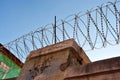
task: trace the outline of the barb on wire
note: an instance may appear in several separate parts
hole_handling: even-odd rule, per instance
[[[87,12],[83,14],[81,12],[77,14],[71,15],[64,19],[57,21],[55,16],[55,23],[47,25],[47,26],[40,28],[25,35],[24,35],[17,39],[4,45],[8,50],[9,50],[18,58],[23,62],[24,62],[27,56],[30,52],[30,51],[35,50],[39,48],[45,47],[45,46],[60,42],[61,41],[72,38],[84,49],[87,50],[94,49],[98,49],[104,47],[108,45],[115,45],[120,43],[120,11],[119,13],[120,7],[120,1],[115,1],[114,3],[110,2],[107,3],[100,6],[97,6],[97,8],[91,10],[87,10]],[[60,24],[57,24],[58,23]]]

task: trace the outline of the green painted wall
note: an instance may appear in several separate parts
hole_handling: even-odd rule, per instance
[[[10,68],[5,78],[5,79],[10,78],[17,77],[19,75],[21,68],[17,65],[10,59],[6,56],[4,55],[0,52],[0,62],[2,62],[6,64],[6,65],[10,67]],[[3,71],[1,67],[0,72],[0,80],[2,78],[4,70]]]
[[[0,79],[4,76],[1,74],[4,74],[5,70],[1,68],[0,69]]]

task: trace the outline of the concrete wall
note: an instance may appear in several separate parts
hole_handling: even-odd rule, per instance
[[[67,70],[68,72],[66,74],[66,79],[64,80],[120,80],[120,57],[115,57],[117,58],[113,58],[99,61],[91,63],[85,65],[72,67]]]
[[[74,40],[66,40],[66,41],[42,48],[31,52],[27,59],[17,80],[118,80],[120,79],[119,74],[120,76],[120,57],[104,60],[91,63],[91,62],[83,50],[78,46]]]
[[[83,50],[82,52],[82,48],[79,47],[74,41],[75,40],[68,40],[49,46],[48,46],[44,48],[39,49],[31,52],[29,56],[28,56],[26,61],[18,78],[16,79],[19,80],[64,80],[66,72],[67,72],[67,68],[69,67],[76,66],[81,66],[79,65],[90,63],[90,60],[89,59],[84,52]]]

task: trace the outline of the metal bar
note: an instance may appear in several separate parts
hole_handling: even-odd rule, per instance
[[[56,44],[57,41],[56,36],[56,15],[54,18],[54,27],[53,25],[54,33],[54,43]]]

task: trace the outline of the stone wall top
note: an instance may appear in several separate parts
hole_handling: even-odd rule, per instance
[[[77,66],[69,68],[68,67],[68,72],[66,74],[66,78],[70,78],[81,77],[91,75],[96,75],[100,73],[112,73],[116,71],[117,72],[118,71],[119,73],[120,69],[120,57],[116,57],[114,58],[103,60],[97,61],[92,63],[84,64],[86,65]],[[104,79],[107,80],[109,79]],[[114,79],[117,80],[119,79]]]
[[[59,51],[64,49],[71,48],[75,50],[77,52],[80,48],[74,40],[75,39],[68,39],[70,40],[66,40],[52,45],[47,46],[43,48],[38,49],[38,50],[31,51],[30,55],[27,57],[27,60],[31,59],[29,58],[34,58],[35,57],[49,54],[55,52]]]

